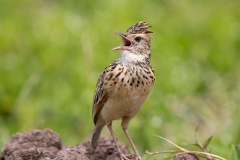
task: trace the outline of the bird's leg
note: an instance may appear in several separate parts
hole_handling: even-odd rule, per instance
[[[122,120],[122,125],[121,123],[122,128],[128,139],[134,151],[134,158],[137,160],[141,160],[141,158],[132,140],[127,130],[129,122],[131,118],[132,117],[123,117]]]
[[[112,128],[112,124],[108,124],[110,125],[107,125],[110,132],[114,141],[118,151],[119,157],[120,155],[121,160],[129,160],[122,152],[120,148],[117,143],[117,141],[114,135]]]
[[[126,128],[123,128],[123,130],[125,133],[134,151],[136,160],[141,160],[141,158],[132,140]]]

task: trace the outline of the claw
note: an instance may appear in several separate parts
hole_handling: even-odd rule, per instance
[[[121,159],[122,160],[131,160],[125,156],[126,155],[120,154],[119,155]]]
[[[122,160],[132,160],[127,157],[130,157],[123,154],[120,152],[116,152],[113,154],[117,154],[120,158]]]
[[[119,153],[117,154],[120,156],[121,160],[134,160],[132,159],[137,160],[142,160],[140,156],[138,155],[134,155],[128,154],[130,155],[126,155]]]
[[[134,155],[135,160],[142,160],[140,156],[138,155]]]

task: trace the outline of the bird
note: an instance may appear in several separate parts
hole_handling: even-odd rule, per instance
[[[150,34],[154,32],[149,30],[150,27],[146,21],[141,21],[136,23],[127,29],[126,32],[122,33],[117,32],[116,34],[122,38],[123,43],[122,45],[112,49],[120,51],[121,57],[113,62],[103,70],[97,81],[95,93],[93,99],[92,116],[95,127],[94,126],[91,142],[92,149],[96,149],[103,126],[107,126],[116,145],[118,154],[122,160],[127,160],[128,158],[121,151],[117,143],[112,127],[112,121],[122,119],[121,126],[129,141],[134,151],[134,155],[131,155],[137,160],[141,160],[139,153],[134,144],[129,134],[127,129],[130,121],[137,113],[139,111],[150,92],[155,82],[155,75],[150,60],[151,55],[150,44],[151,39]]]

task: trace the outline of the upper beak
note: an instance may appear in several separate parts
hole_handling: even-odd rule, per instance
[[[124,35],[126,34],[120,33],[116,32],[118,33],[114,33],[118,35],[122,38],[123,42],[123,45],[113,48],[112,50],[127,50],[130,45],[131,47],[131,41]]]

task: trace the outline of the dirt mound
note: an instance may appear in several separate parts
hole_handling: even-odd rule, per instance
[[[49,129],[42,130],[33,130],[32,133],[20,132],[12,135],[10,142],[5,145],[2,150],[2,154],[0,160],[106,160],[120,160],[119,156],[115,153],[117,152],[114,142],[112,138],[100,138],[98,146],[95,150],[91,150],[90,142],[88,142],[74,146],[67,146],[63,147],[62,145],[60,136],[56,133]],[[129,160],[133,159],[126,145],[118,141],[119,146],[124,154],[129,156]],[[183,155],[178,155],[174,157],[174,160],[180,160],[185,158],[185,160],[196,160],[193,155],[192,158],[189,154]]]
[[[112,138],[100,138],[98,146],[95,150],[91,150],[90,142],[82,143],[84,144],[79,144],[75,146],[63,147],[61,141],[60,136],[56,133],[49,129],[42,130],[35,130],[31,133],[21,132],[15,134],[11,136],[10,142],[6,144],[2,150],[2,154],[0,158],[2,160],[38,160],[36,159],[46,160],[101,160],[105,159],[110,156],[115,155],[112,157],[118,158],[118,156],[114,154],[117,150],[116,149]],[[119,141],[119,145],[122,150],[124,154],[129,154],[129,152],[126,145],[120,142]]]

